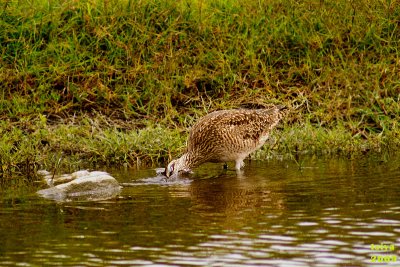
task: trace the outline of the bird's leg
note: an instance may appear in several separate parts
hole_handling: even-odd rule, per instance
[[[223,166],[223,169],[226,170],[228,169],[228,164],[225,162]]]
[[[245,165],[242,159],[240,159],[236,160],[236,162],[235,169],[238,170],[239,170]]]

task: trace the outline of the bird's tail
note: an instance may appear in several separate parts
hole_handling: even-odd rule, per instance
[[[279,111],[283,111],[288,109],[286,106],[282,105],[277,105],[275,106]]]
[[[280,120],[285,117],[286,117],[289,112],[289,108],[287,106],[281,105],[275,105],[276,109],[278,109],[278,116],[279,120]]]

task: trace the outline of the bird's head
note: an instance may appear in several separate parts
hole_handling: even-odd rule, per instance
[[[171,178],[169,177],[175,178],[184,173],[190,173],[191,171],[185,159],[186,159],[183,155],[181,158],[174,160],[171,161],[168,165],[165,171],[165,174],[167,178]]]

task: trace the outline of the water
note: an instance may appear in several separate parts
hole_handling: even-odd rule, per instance
[[[124,171],[108,170],[124,187],[119,198],[100,202],[87,202],[59,204],[33,196],[15,205],[3,200],[0,207],[0,266],[325,266],[400,266],[400,160],[396,157],[382,161],[371,158],[357,160],[308,158],[301,162],[301,169],[292,161],[248,162],[244,172],[238,175],[235,171],[223,171],[220,164],[209,164],[199,169],[191,178],[173,182],[166,182],[155,176],[154,170]]]

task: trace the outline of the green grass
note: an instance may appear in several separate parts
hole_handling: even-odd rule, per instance
[[[400,144],[400,5],[395,1],[322,1],[309,0],[303,1],[255,1],[211,0],[183,1],[88,0],[78,1],[46,0],[16,1],[8,0],[0,4],[0,120],[0,148],[0,180],[7,181],[19,174],[29,180],[37,168],[54,168],[61,157],[61,166],[75,169],[87,164],[125,164],[133,167],[139,162],[156,165],[180,153],[184,149],[185,131],[199,117],[212,110],[238,107],[248,103],[283,103],[293,110],[276,136],[277,142],[255,154],[264,159],[266,154],[321,153],[354,155],[371,151],[395,150]]]

